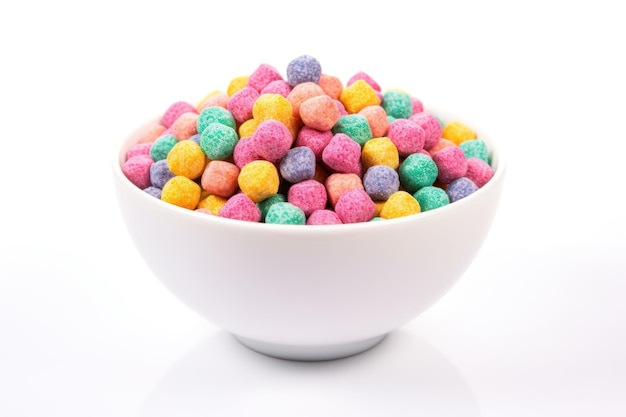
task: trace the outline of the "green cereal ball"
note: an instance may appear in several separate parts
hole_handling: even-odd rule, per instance
[[[197,132],[201,134],[210,124],[215,123],[219,123],[229,127],[236,130],[236,122],[233,115],[226,109],[222,107],[218,106],[211,106],[213,107],[208,107],[201,111],[198,117],[197,122]]]
[[[435,181],[438,175],[438,169],[434,161],[430,156],[420,153],[415,153],[408,156],[401,164],[399,170],[399,176],[401,185],[405,187],[410,193],[414,193],[421,188],[432,185]]]
[[[445,190],[441,188],[433,186],[426,186],[419,190],[413,195],[420,205],[423,212],[445,206],[450,203],[449,197]]]
[[[388,91],[383,96],[381,107],[383,107],[387,114],[395,118],[409,118],[413,113],[413,107],[410,96],[405,93],[394,91]]]
[[[235,146],[239,139],[235,129],[220,123],[214,122],[205,128],[200,137],[200,146],[207,157],[211,160],[226,160],[232,156]]]
[[[479,139],[472,139],[474,140],[463,141],[459,146],[464,153],[467,159],[474,157],[483,160],[484,162],[489,163],[489,152],[488,148],[486,144],[483,140]]]
[[[170,134],[166,134],[161,136],[155,140],[150,148],[149,153],[154,162],[166,159],[169,153],[174,146],[178,143],[178,139],[174,135]]]
[[[368,120],[364,115],[358,114],[351,114],[349,115],[345,115],[339,118],[339,119],[332,129],[333,134],[341,133],[345,134],[362,146],[373,137]]]
[[[265,218],[266,223],[277,224],[306,225],[306,217],[304,211],[298,207],[288,202],[278,202],[271,205]]]
[[[277,203],[287,202],[287,199],[285,195],[280,193],[278,193],[260,202],[256,203],[260,210],[261,214],[261,221],[265,221],[265,219],[270,208],[272,206]]]

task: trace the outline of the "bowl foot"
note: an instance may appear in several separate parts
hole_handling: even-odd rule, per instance
[[[242,344],[255,351],[266,355],[282,359],[301,361],[321,361],[339,359],[361,353],[373,347],[379,343],[385,338],[386,334],[371,338],[349,343],[330,345],[316,345],[310,346],[292,345],[271,343],[248,338],[242,336],[234,335]]]

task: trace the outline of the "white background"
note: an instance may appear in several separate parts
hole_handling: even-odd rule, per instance
[[[619,2],[599,1],[451,2],[270,2],[76,2],[63,1],[3,2],[0,8],[0,407],[1,416],[417,416],[626,416],[626,226],[624,221],[626,116],[625,26]],[[197,101],[212,90],[225,88],[232,77],[248,74],[264,62],[284,72],[290,59],[305,53],[319,58],[324,71],[345,80],[363,69],[385,88],[399,88],[475,123],[503,146],[509,159],[507,183],[493,228],[477,259],[455,287],[434,307],[393,333],[375,349],[349,359],[322,363],[298,363],[273,359],[252,352],[175,300],[145,267],[125,231],[112,188],[110,164],[115,147],[135,126],[178,100]]]

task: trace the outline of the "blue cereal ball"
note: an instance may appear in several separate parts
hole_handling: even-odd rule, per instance
[[[196,142],[199,146],[200,144],[200,138],[201,140],[200,134],[196,134],[189,137],[189,140]]]
[[[306,217],[304,211],[289,202],[277,202],[279,203],[272,204],[269,209],[265,218],[265,223],[276,224],[306,225]]]
[[[150,179],[152,186],[157,188],[162,189],[166,182],[175,176],[175,174],[171,172],[168,166],[166,158],[156,162],[151,165],[150,170]]]
[[[157,161],[166,159],[171,149],[178,143],[178,139],[174,135],[170,134],[166,134],[161,136],[155,140],[150,148],[149,154],[153,161]]]
[[[315,174],[316,162],[316,157],[313,150],[305,146],[301,146],[290,149],[280,162],[280,173],[285,180],[291,183],[296,183],[313,178]]]
[[[152,196],[160,200],[162,191],[161,189],[153,186],[152,186],[145,188],[143,191]]]
[[[465,177],[461,177],[454,180],[447,185],[446,191],[451,203],[452,203],[466,197],[479,189],[477,185],[469,179]]]
[[[488,148],[486,144],[483,140],[479,139],[475,139],[462,142],[459,146],[465,155],[467,159],[474,157],[480,159],[489,164],[489,152]]]
[[[449,204],[450,200],[446,191],[441,188],[434,186],[426,186],[417,191],[413,196],[418,202],[421,208],[422,212],[432,210]]]
[[[320,79],[322,71],[319,61],[315,58],[308,55],[303,55],[294,59],[288,64],[286,73],[288,84],[292,87],[302,83],[309,82],[318,83]]]
[[[420,153],[415,153],[408,156],[402,163],[399,168],[399,175],[401,183],[410,193],[414,193],[422,187],[433,185],[438,175],[438,167],[430,156]]]
[[[287,200],[286,195],[278,193],[266,199],[256,203],[261,213],[261,221],[264,222],[268,212],[271,206],[277,203],[286,202]]]
[[[386,165],[374,165],[367,170],[363,178],[363,183],[366,193],[375,201],[386,201],[391,195],[399,190],[400,184],[399,176],[396,170]]]

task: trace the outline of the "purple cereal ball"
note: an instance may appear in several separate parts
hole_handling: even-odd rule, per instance
[[[247,196],[243,193],[238,193],[228,199],[226,203],[222,207],[219,212],[219,217],[246,221],[257,222],[261,222],[261,213],[259,207]]]
[[[324,185],[317,181],[312,179],[310,180],[306,180],[293,185],[289,189],[287,199],[288,202],[301,209],[308,218],[314,211],[324,209],[327,203],[327,193]]]
[[[474,157],[472,157],[467,160],[467,171],[465,176],[473,182],[481,189],[493,176],[494,172],[490,165],[481,159]]]
[[[361,146],[347,135],[343,133],[336,133],[322,152],[322,160],[327,167],[338,173],[354,173],[359,175],[361,171],[361,165],[360,161],[361,153]]]
[[[322,160],[322,153],[324,149],[333,137],[332,131],[321,131],[305,126],[299,131],[295,144],[297,146],[305,146],[311,149],[315,155],[316,161],[321,162]]]
[[[162,191],[161,188],[159,188],[152,186],[146,187],[143,191],[152,196],[160,200]]]
[[[447,186],[446,191],[451,203],[452,203],[466,197],[479,189],[477,185],[469,179],[465,177],[461,177],[454,180]]]
[[[314,152],[309,148],[305,146],[300,146],[290,149],[280,162],[280,172],[282,177],[287,181],[291,183],[296,183],[313,178],[315,174],[316,164],[316,158]]]
[[[318,83],[322,72],[321,65],[317,59],[308,55],[303,55],[294,59],[288,64],[286,73],[288,83],[293,87],[302,83],[309,82]]]
[[[341,194],[335,206],[335,211],[343,223],[353,223],[366,222],[372,219],[376,210],[376,204],[364,190],[358,189],[353,189],[345,191]]]
[[[399,190],[400,184],[399,176],[396,170],[386,165],[374,165],[365,172],[363,179],[363,183],[366,193],[375,201],[386,201],[391,195]]]
[[[347,86],[348,86],[352,84],[358,80],[362,80],[366,82],[368,84],[377,92],[381,92],[382,90],[380,85],[373,79],[369,75],[362,71],[355,73],[349,80],[348,79]]]
[[[291,92],[292,88],[287,81],[283,80],[277,80],[269,83],[261,90],[260,94],[278,94],[286,98],[289,94]]]
[[[432,158],[436,165],[438,170],[438,180],[444,184],[448,184],[458,178],[465,176],[467,171],[467,160],[463,151],[457,146],[449,146],[435,153]]]
[[[200,144],[201,138],[200,134],[195,134],[188,138],[190,139],[187,139],[197,143],[199,146]]]
[[[277,120],[270,119],[264,121],[259,124],[252,136],[255,151],[258,156],[272,163],[276,162],[286,155],[293,143],[293,137],[290,131],[284,124]]]
[[[166,160],[159,160],[153,164],[150,168],[150,180],[152,185],[157,188],[162,189],[166,182],[175,176],[175,174],[171,172],[169,168]]]
[[[277,69],[270,65],[266,64],[261,64],[248,78],[248,86],[255,89],[257,93],[262,91],[269,83],[276,81],[282,81],[283,77]]]
[[[411,154],[420,152],[424,147],[426,134],[422,127],[413,121],[406,119],[395,119],[389,126],[387,133],[387,137],[389,137],[396,147],[400,156],[407,156]]]
[[[422,112],[416,113],[409,117],[409,120],[418,124],[425,132],[425,141],[424,148],[428,150],[438,142],[441,137],[442,132],[442,128],[440,123],[438,119],[432,114],[428,112],[424,111]]]
[[[127,160],[134,156],[143,154],[144,155],[149,155],[152,144],[151,142],[146,142],[144,143],[139,143],[132,146],[127,152],[125,158],[125,160]]]
[[[233,159],[235,163],[240,169],[248,163],[253,161],[262,159],[256,152],[255,144],[252,135],[248,137],[243,137],[238,140],[233,151]]]
[[[142,190],[152,185],[150,181],[150,168],[154,162],[149,155],[139,154],[128,159],[121,168],[125,176],[136,186]]]
[[[334,211],[327,209],[321,209],[313,212],[308,218],[306,224],[309,225],[325,225],[342,224],[342,222],[338,215]]]
[[[238,123],[242,123],[252,118],[252,108],[259,95],[258,91],[254,88],[246,86],[231,96],[227,103],[227,110],[231,112],[234,118]]]

